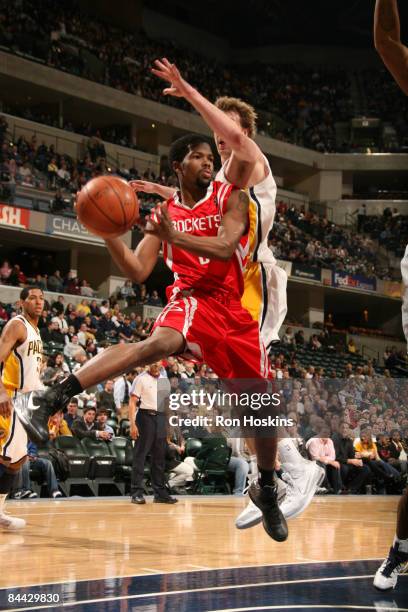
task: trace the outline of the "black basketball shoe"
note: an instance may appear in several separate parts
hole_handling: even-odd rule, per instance
[[[279,542],[286,540],[288,536],[288,529],[286,521],[278,505],[278,493],[276,484],[271,486],[267,485],[261,487],[257,480],[250,485],[248,492],[249,496],[254,504],[261,510],[264,529],[270,537]]]
[[[44,444],[49,440],[48,422],[49,418],[57,412],[64,408],[69,399],[65,397],[59,386],[55,386],[45,390],[35,391],[18,395],[13,404],[20,421],[26,431],[28,438],[34,443],[38,445]]]

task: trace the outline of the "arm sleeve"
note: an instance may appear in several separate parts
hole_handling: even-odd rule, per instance
[[[130,394],[139,397],[137,398],[141,398],[142,394],[143,386],[143,375],[140,375],[135,378],[133,382],[130,390]]]
[[[115,382],[114,387],[114,393],[113,391],[115,405],[117,409],[121,408],[122,389],[123,383],[123,379],[121,378]]]

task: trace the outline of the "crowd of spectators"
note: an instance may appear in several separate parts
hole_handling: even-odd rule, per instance
[[[402,258],[408,241],[408,216],[400,214],[396,208],[387,207],[384,211],[382,215],[362,215],[359,219],[359,229],[378,241],[380,245],[384,247],[387,251],[393,252],[398,258]]]
[[[327,218],[281,201],[277,206],[275,222],[269,238],[269,245],[277,258],[320,268],[324,267],[354,274],[361,274],[368,278],[376,276],[383,279],[392,279],[392,269],[378,257],[373,240],[363,233],[355,233],[331,222]],[[51,208],[52,212],[61,212],[68,206],[64,198],[64,192],[76,193],[90,179],[102,174],[113,172],[128,180],[141,179],[175,186],[175,176],[163,172],[159,177],[147,169],[142,178],[135,168],[112,169],[107,165],[103,142],[95,135],[86,142],[84,156],[81,160],[74,160],[68,156],[57,154],[52,146],[48,147],[43,143],[39,146],[34,135],[30,143],[21,136],[15,144],[5,138],[7,122],[0,118],[0,171],[3,178],[8,178],[10,187],[17,183],[28,186],[34,186],[57,190]],[[394,213],[388,216],[386,211],[382,217],[367,217],[360,225],[360,230],[368,233],[386,247],[394,250],[405,242],[406,218]],[[149,209],[158,199],[152,194],[140,194],[143,206]]]
[[[277,204],[277,212],[273,228],[269,237],[269,244],[277,258],[311,266],[328,268],[353,274],[360,274],[368,278],[376,276],[383,279],[390,279],[393,271],[378,258],[373,240],[362,233],[353,232],[331,222],[325,217],[312,212],[282,202]]]
[[[341,347],[328,327],[306,340],[302,329],[295,332],[288,326],[282,336],[280,349],[271,350],[271,372],[285,399],[285,415],[294,422],[289,431],[303,455],[318,460],[327,470],[327,481],[323,489],[336,492],[398,492],[405,482],[408,435],[408,414],[405,403],[407,379],[392,379],[388,370],[378,371],[370,361],[355,361],[358,351],[353,342]],[[64,296],[58,296],[53,303],[47,303],[38,323],[46,352],[41,375],[45,385],[50,385],[77,371],[91,358],[112,343],[140,342],[149,335],[154,320],[132,312],[124,314],[115,299],[99,302],[83,298],[77,306],[65,302]],[[144,368],[136,368],[133,372],[84,391],[70,402],[66,415],[59,414],[49,425],[53,435],[89,436],[107,441],[119,433],[119,421],[126,418],[131,382]],[[162,361],[163,373],[168,376],[172,392],[180,393],[218,384],[216,374],[205,364],[195,364],[180,357],[170,357]],[[231,438],[231,432],[208,431],[199,427],[188,427],[180,431],[170,431],[169,436],[177,447],[178,462],[184,462],[185,441],[189,438],[206,438],[210,433]],[[125,302],[131,301],[161,306],[156,290],[148,297],[145,286],[134,286],[128,281],[115,294]],[[242,491],[252,460],[248,452],[234,444],[235,459],[231,466],[238,494]],[[328,379],[318,356],[325,353],[329,354],[331,362],[338,353],[344,355],[344,371],[339,375],[332,372]],[[0,306],[0,323],[4,324],[19,312],[19,303]],[[394,346],[384,352],[385,367],[392,368],[399,356]],[[49,466],[40,462],[38,466],[50,480],[49,489],[51,497],[58,496]],[[27,473],[18,493],[21,497],[32,497],[32,489],[27,487]],[[207,408],[203,406],[192,409],[192,415],[206,413]],[[31,448],[30,462],[37,462],[36,450]],[[170,477],[179,491],[181,477]],[[309,366],[302,363],[307,353]]]
[[[264,133],[325,152],[339,150],[336,145],[335,122],[350,120],[353,115],[350,77],[344,69],[308,68],[296,65],[265,66],[256,64],[245,66],[224,65],[175,46],[169,32],[168,39],[152,40],[142,31],[135,33],[126,32],[94,18],[83,18],[77,8],[65,0],[57,5],[49,0],[38,5],[31,0],[21,0],[14,4],[3,0],[0,4],[2,16],[0,23],[0,43],[14,52],[22,52],[51,66],[124,91],[191,111],[183,99],[163,96],[161,82],[150,74],[151,63],[156,58],[167,56],[177,63],[185,77],[209,98],[214,99],[220,95],[237,95],[253,103],[260,112],[260,130]],[[400,101],[394,103],[389,100],[397,97],[397,92],[383,96],[384,87],[372,88],[376,95],[370,95],[373,79],[368,77],[361,80],[368,86],[367,95],[375,113],[385,109],[387,118],[392,117],[393,104],[401,105]],[[125,133],[117,134],[115,129],[109,137],[133,147],[136,143]],[[378,79],[388,78],[382,74]],[[339,149],[345,150],[342,142]]]
[[[156,175],[153,171],[147,170],[141,175],[135,167],[128,168],[123,165],[119,167],[110,167],[107,161],[105,148],[99,130],[83,140],[82,147],[83,152],[80,159],[75,159],[68,155],[56,152],[53,145],[46,145],[44,141],[39,143],[35,134],[29,141],[21,135],[14,143],[8,135],[8,125],[5,117],[0,115],[0,181],[3,188],[2,200],[8,199],[13,203],[17,185],[55,192],[55,196],[51,202],[50,207],[51,211],[57,213],[72,212],[74,194],[78,191],[91,179],[101,175],[115,174],[127,180],[143,179],[164,184],[175,184],[175,178],[164,171],[161,175]],[[152,205],[158,200],[153,196],[144,195],[143,201],[146,206]]]
[[[287,432],[303,456],[317,461],[325,468],[326,478],[319,493],[399,493],[407,482],[408,416],[406,405],[406,381],[375,376],[371,367],[351,369],[344,380],[325,380],[317,367],[296,375],[296,364],[292,362],[289,376],[276,379],[282,398],[279,414],[289,420]],[[144,368],[136,368],[133,372],[87,390],[71,400],[64,416],[61,412],[50,420],[49,427],[52,439],[59,435],[72,435],[80,439],[88,437],[109,442],[117,435],[127,435],[122,426],[126,419],[131,383]],[[212,437],[231,446],[231,464],[228,468],[232,474],[234,494],[242,494],[248,476],[254,468],[254,460],[239,433],[233,429],[195,425],[194,421],[186,426],[168,428],[168,460],[169,486],[174,488],[173,492],[183,493],[192,481],[195,470],[200,469],[199,458],[205,452],[210,454],[218,444],[211,442]],[[161,376],[168,377],[172,393],[189,393],[202,389],[213,393],[218,389],[219,382],[214,372],[204,364],[195,364],[178,357],[170,357],[161,361]],[[59,378],[48,374],[53,366],[60,377],[64,376],[62,355],[54,355],[55,366],[48,364],[43,373],[44,384],[50,384]],[[208,406],[202,405],[179,407],[178,416],[209,416]],[[201,441],[201,454],[195,460],[187,456],[187,442],[192,439]],[[214,405],[213,415],[234,416],[224,405]],[[275,371],[282,366],[285,370],[283,353],[272,360]],[[20,493],[21,497],[32,497],[32,489],[26,486]],[[278,458],[276,466],[278,475],[285,479]]]
[[[58,293],[65,293],[84,296],[90,298],[94,296],[95,292],[85,279],[80,279],[71,271],[64,275],[61,274],[60,270],[55,270],[51,274],[39,273],[31,275],[25,273],[17,263],[12,264],[6,259],[1,262],[0,269],[0,285],[7,285],[17,287],[21,287],[35,285],[41,288],[45,291],[46,290]]]

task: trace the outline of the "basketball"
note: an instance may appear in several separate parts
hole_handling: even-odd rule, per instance
[[[115,237],[122,235],[132,228],[139,218],[139,202],[136,194],[126,181],[118,177],[109,175],[95,178],[88,182],[78,194],[76,204],[76,211],[79,220],[89,231],[104,238]]]

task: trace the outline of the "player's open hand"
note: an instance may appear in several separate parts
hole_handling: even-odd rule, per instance
[[[169,82],[171,86],[164,89],[163,92],[164,95],[170,95],[174,97],[181,97],[188,98],[189,93],[193,92],[193,88],[184,80],[175,64],[171,64],[165,57],[160,60],[155,60],[154,64],[156,67],[151,69],[152,73],[165,81]]]
[[[140,180],[134,180],[129,182],[130,185],[134,191],[138,192],[149,193],[149,194],[156,193],[156,184],[152,182]]]
[[[166,203],[162,203],[156,207],[148,218],[143,233],[157,236],[161,241],[165,242],[172,243],[174,239],[175,231],[172,220],[168,212],[168,208]]]

